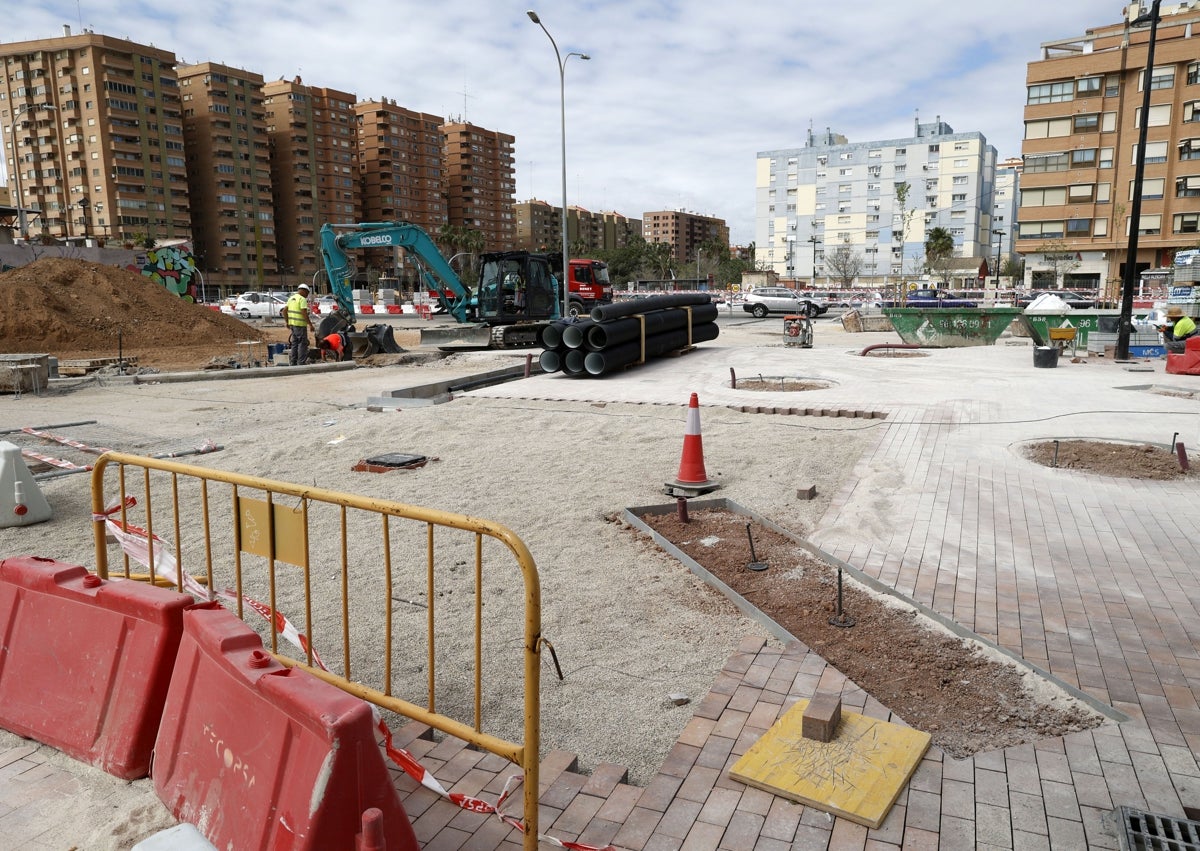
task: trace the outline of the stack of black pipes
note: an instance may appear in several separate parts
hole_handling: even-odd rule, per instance
[[[543,329],[541,337],[542,353],[538,362],[545,373],[560,371],[572,376],[599,376],[643,361],[643,344],[646,359],[682,349],[689,345],[716,339],[719,331],[716,321],[718,309],[707,293],[680,293],[620,302],[595,308],[588,318],[555,321]]]

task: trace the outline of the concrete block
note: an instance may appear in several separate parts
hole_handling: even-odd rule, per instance
[[[802,737],[827,744],[835,738],[837,727],[841,719],[841,696],[830,693],[819,693],[811,699],[802,716]]]
[[[797,489],[797,498],[805,501],[814,499],[818,493],[815,485],[808,485],[808,486]]]

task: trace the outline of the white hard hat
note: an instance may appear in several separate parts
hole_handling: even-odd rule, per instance
[[[298,290],[303,289],[301,290],[309,291],[310,289],[309,285],[304,283],[300,283],[297,288]]]

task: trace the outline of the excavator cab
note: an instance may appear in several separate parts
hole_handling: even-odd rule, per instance
[[[520,251],[483,254],[481,258],[479,285],[476,306],[478,320],[491,325],[505,325],[527,321],[542,321],[559,317],[558,290],[557,282],[551,273],[547,256]]]

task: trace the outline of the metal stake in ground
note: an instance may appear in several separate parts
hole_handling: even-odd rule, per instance
[[[768,563],[758,561],[755,551],[753,541],[751,530],[751,523],[746,523],[746,530],[749,542],[751,556],[752,560],[747,566],[748,570],[759,571],[765,570],[769,567]]]
[[[839,566],[837,573],[837,603],[836,616],[829,618],[829,623],[836,627],[848,628],[853,627],[856,623],[855,619],[845,614],[843,610],[843,591],[842,570]]]

